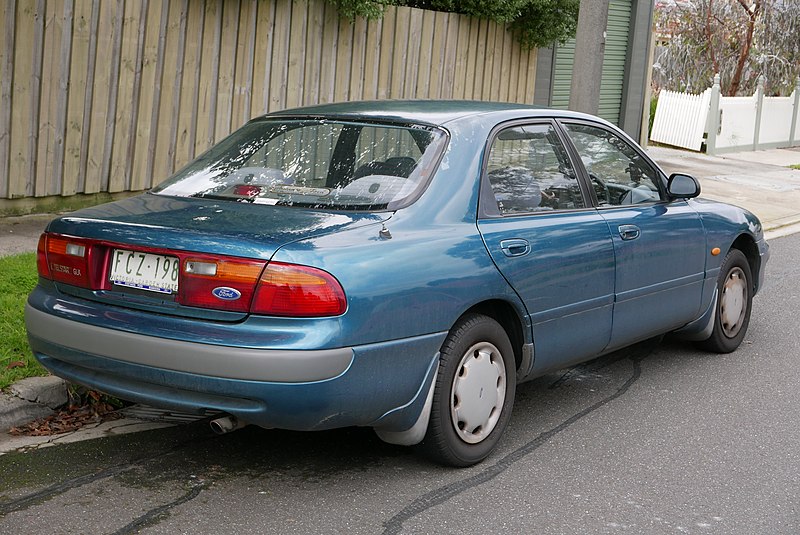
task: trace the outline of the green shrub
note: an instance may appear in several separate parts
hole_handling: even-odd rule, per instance
[[[549,47],[556,41],[564,42],[575,34],[579,4],[579,0],[327,0],[336,6],[342,16],[352,20],[356,17],[373,18],[380,18],[386,6],[394,5],[456,13],[488,19],[501,24],[507,24],[514,33],[519,42],[526,48]]]
[[[653,124],[658,102],[658,95],[656,94],[652,96],[651,95],[649,112],[648,133],[648,139],[650,138],[652,131]]]

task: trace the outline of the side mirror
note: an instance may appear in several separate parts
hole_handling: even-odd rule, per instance
[[[684,199],[693,198],[699,196],[701,190],[699,182],[693,177],[690,175],[678,173],[674,173],[669,177],[667,187],[668,193],[672,199]]]

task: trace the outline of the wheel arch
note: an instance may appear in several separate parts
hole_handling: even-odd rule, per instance
[[[507,301],[499,299],[492,299],[475,304],[462,314],[462,316],[471,313],[475,313],[482,314],[491,318],[498,322],[503,328],[508,336],[514,350],[515,368],[519,371],[524,361],[523,356],[524,355],[523,348],[526,343],[525,328],[525,323],[516,307],[511,303]]]
[[[758,290],[759,275],[761,267],[761,259],[757,244],[751,235],[744,233],[737,237],[732,244],[729,250],[736,249],[742,252],[746,257],[752,276],[753,291],[755,294]]]

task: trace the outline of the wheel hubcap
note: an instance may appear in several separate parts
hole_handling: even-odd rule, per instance
[[[505,398],[506,378],[504,362],[500,351],[493,345],[487,342],[481,342],[471,347],[462,358],[457,369],[451,392],[451,415],[453,424],[459,437],[467,443],[474,444],[482,441],[493,431],[500,417]]]
[[[723,332],[729,338],[735,337],[741,329],[746,311],[747,305],[748,290],[744,273],[740,268],[736,267],[729,272],[725,280],[722,290],[722,294],[720,302],[720,320]]]

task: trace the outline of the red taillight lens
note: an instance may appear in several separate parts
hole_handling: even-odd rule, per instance
[[[57,281],[85,288],[91,288],[88,260],[90,249],[88,243],[84,240],[73,238],[44,234],[40,239],[37,254],[38,272],[44,277]]]
[[[37,271],[40,276],[47,279],[53,279],[47,262],[46,248],[47,248],[47,234],[42,234],[39,239],[37,247]]]
[[[252,313],[278,316],[311,317],[333,316],[343,314],[347,306],[345,294],[339,283],[330,273],[311,267],[271,262],[267,266],[262,273],[251,309]]]
[[[188,306],[243,312],[248,311],[261,273],[266,262],[240,259],[226,259],[208,256],[190,256],[182,262],[182,273],[180,284],[179,302]]]

